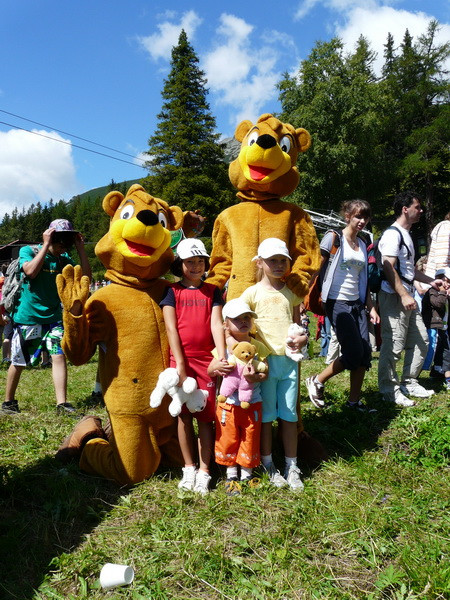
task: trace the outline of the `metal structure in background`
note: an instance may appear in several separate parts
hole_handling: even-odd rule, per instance
[[[310,210],[305,209],[310,216],[316,229],[316,230],[325,232],[330,229],[340,229],[344,228],[347,224],[346,223],[339,214],[331,210],[328,214],[324,214],[320,213]],[[363,230],[362,233],[369,237],[371,243],[373,241],[373,233],[367,230]]]

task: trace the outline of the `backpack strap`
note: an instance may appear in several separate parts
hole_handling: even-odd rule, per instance
[[[403,245],[405,247],[407,254],[408,261],[411,257],[411,252],[406,243],[402,234],[401,230],[394,225],[392,225],[385,230],[396,230],[400,237],[399,247],[399,251]],[[397,258],[396,269],[400,279],[409,285],[412,285],[414,280],[410,280],[403,276],[400,269],[400,262],[398,256]]]

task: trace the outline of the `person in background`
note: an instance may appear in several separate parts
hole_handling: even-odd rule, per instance
[[[420,220],[423,211],[418,193],[407,191],[397,195],[393,206],[396,219],[393,225],[385,230],[379,242],[379,250],[382,256],[384,276],[379,294],[382,342],[379,359],[378,378],[379,390],[384,400],[394,402],[400,406],[413,406],[415,402],[412,397],[427,398],[435,393],[420,385],[418,380],[428,349],[428,335],[416,302],[413,296],[413,281],[417,281],[428,284],[436,290],[447,285],[442,281],[431,278],[415,268],[414,247],[410,232],[412,225]],[[401,357],[405,350],[402,376],[400,381],[395,367]]]
[[[428,333],[430,342],[429,349],[423,368],[425,370],[429,370],[439,344],[441,358],[438,365],[435,364],[435,369],[442,373],[445,378],[446,387],[450,390],[450,357],[449,326],[449,291],[441,289],[439,290],[430,287],[424,295],[422,305],[422,317]],[[447,285],[450,284],[450,267],[445,267],[437,270],[435,275],[436,279],[442,279]]]
[[[40,363],[42,350],[47,349],[52,359],[52,374],[58,413],[76,416],[76,410],[67,400],[67,368],[65,356],[61,347],[63,332],[61,304],[56,287],[56,277],[67,264],[74,264],[67,253],[74,244],[77,250],[84,275],[92,276],[82,236],[67,219],[56,219],[50,223],[49,227],[43,234],[43,242],[36,253],[32,247],[26,245],[19,250],[19,263],[26,276],[19,301],[11,316],[14,323],[14,328],[11,343],[11,363],[8,371],[5,394],[5,400],[2,405],[3,412],[17,414],[20,410],[15,394],[24,368],[29,365],[35,366]]]
[[[371,348],[369,339],[367,310],[373,323],[379,323],[379,317],[373,305],[368,284],[368,268],[366,244],[358,235],[365,227],[371,216],[370,206],[366,201],[357,199],[346,202],[342,205],[342,213],[347,224],[340,236],[340,244],[330,263],[322,285],[322,300],[340,346],[340,356],[332,362],[320,373],[307,378],[305,382],[311,402],[318,408],[325,408],[324,386],[328,380],[345,370],[350,370],[350,387],[347,406],[362,411],[367,411],[368,407],[360,400],[360,395],[365,373],[371,367]],[[327,232],[320,245],[324,262],[330,260],[335,232]]]

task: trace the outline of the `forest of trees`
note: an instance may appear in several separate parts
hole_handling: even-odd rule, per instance
[[[304,127],[312,134],[312,147],[300,157],[301,183],[288,200],[317,211],[338,210],[342,201],[357,197],[366,198],[373,206],[374,221],[384,223],[390,214],[394,194],[403,189],[415,189],[425,201],[427,231],[448,212],[450,119],[449,82],[444,66],[450,55],[450,44],[437,44],[436,37],[439,26],[436,21],[431,21],[426,32],[415,41],[407,30],[398,47],[392,36],[387,33],[382,74],[377,78],[373,69],[375,56],[367,41],[361,36],[353,53],[346,53],[339,37],[326,42],[317,42],[294,76],[285,75],[278,85],[282,110],[278,116],[296,127]],[[149,138],[148,163],[149,175],[141,182],[151,193],[187,210],[198,210],[209,219],[206,235],[210,234],[216,215],[236,200],[229,181],[223,149],[215,132],[216,125],[207,101],[207,80],[198,66],[198,59],[183,30],[172,53],[171,69],[162,91],[163,103],[156,130]],[[103,268],[94,258],[94,245],[108,229],[109,218],[101,208],[102,197],[86,194],[69,200],[33,205],[26,210],[15,209],[4,217],[0,225],[0,244],[6,244],[16,239],[39,241],[51,220],[62,217],[70,219],[85,236],[95,274]],[[127,185],[111,183],[109,188],[126,192]]]

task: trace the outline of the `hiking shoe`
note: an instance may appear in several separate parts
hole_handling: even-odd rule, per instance
[[[77,416],[77,411],[73,405],[67,402],[57,404],[56,409],[57,414],[61,414],[60,415],[64,414],[70,416]]]
[[[284,487],[288,485],[288,483],[285,479],[272,463],[270,465],[263,468],[269,477],[270,483],[277,487]]]
[[[400,391],[406,396],[410,396],[420,398],[427,398],[432,396],[435,392],[432,390],[428,390],[418,383],[418,381],[414,379],[410,379],[405,383],[400,385]]]
[[[394,402],[397,406],[410,407],[415,405],[415,401],[408,398],[398,389],[394,392],[386,393],[382,396],[385,401]]]
[[[193,491],[194,489],[197,471],[195,467],[183,467],[182,472],[183,470],[183,475],[177,487],[184,490]]]
[[[6,401],[2,403],[2,411],[9,414],[14,414],[19,413],[21,412],[19,408],[18,403],[15,399],[10,401]]]
[[[241,494],[241,484],[237,478],[233,477],[228,479],[227,480],[225,484],[225,491],[228,496],[236,496]]]
[[[304,485],[300,478],[301,472],[299,468],[295,465],[291,465],[286,468],[285,472],[284,477],[288,484],[291,489],[297,491],[301,491],[304,489]]]
[[[80,420],[75,426],[71,434],[64,439],[56,454],[56,458],[62,462],[66,463],[74,459],[79,458],[86,443],[91,439],[99,438],[106,439],[106,437],[102,428],[102,423],[100,417],[91,416],[87,415]]]
[[[211,477],[207,472],[202,470],[198,470],[196,474],[195,480],[194,491],[202,495],[205,495],[209,493],[209,484]]]
[[[310,377],[306,378],[305,383],[307,388],[310,401],[318,408],[325,408],[324,393],[324,386],[315,382],[315,375]]]
[[[349,408],[357,410],[361,412],[368,413],[373,413],[377,412],[377,409],[373,408],[369,408],[365,403],[360,400],[356,402],[352,403],[348,401],[346,403],[346,407]]]

